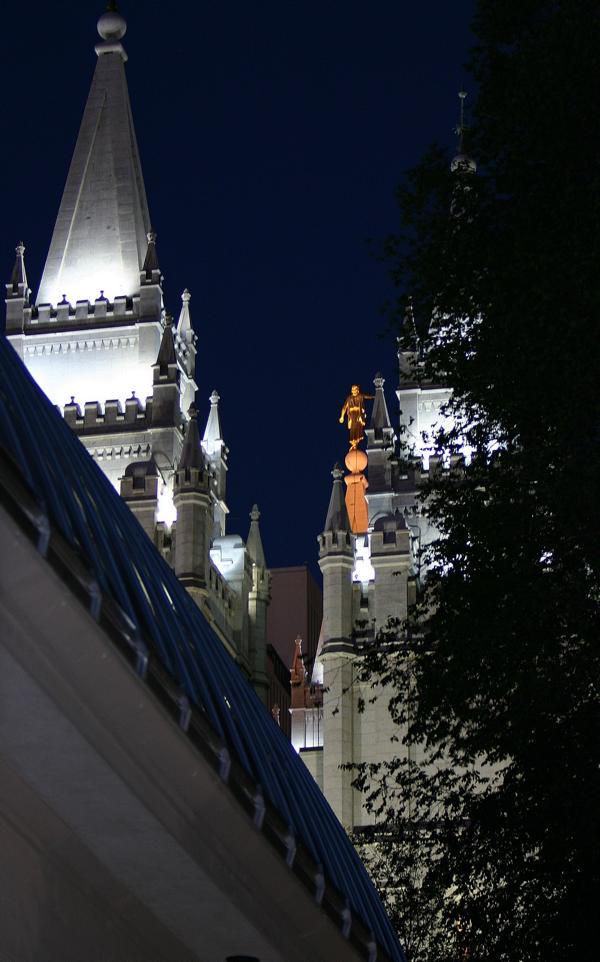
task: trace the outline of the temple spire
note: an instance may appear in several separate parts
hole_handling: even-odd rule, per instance
[[[126,31],[126,21],[112,6],[97,22],[102,41],[96,45],[97,63],[58,214],[36,302],[57,304],[64,293],[72,304],[81,299],[94,300],[102,288],[110,302],[118,295],[134,296],[140,288],[140,273],[146,252],[150,220],[130,105],[124,66],[127,56],[120,42]]]
[[[252,562],[261,568],[266,568],[266,561],[259,527],[260,511],[255,503],[250,514],[251,523],[247,541],[247,548],[248,554]]]
[[[383,388],[385,380],[380,373],[377,373],[373,381],[375,388],[375,396],[371,418],[370,428],[377,432],[381,432],[385,429],[391,429],[391,425],[384,393]]]
[[[342,481],[343,481],[344,473],[339,464],[335,464],[332,471],[333,485],[329,505],[324,528],[324,532],[332,531],[337,532],[351,532],[351,527],[346,506]]]
[[[226,486],[228,449],[224,442],[219,413],[219,394],[214,389],[210,397],[210,410],[202,441],[202,448],[210,468],[213,479],[214,509],[214,537],[219,537],[225,534],[227,509],[226,503]]]
[[[169,367],[176,366],[177,364],[173,334],[172,317],[168,312],[165,316],[165,326],[162,334],[161,341],[156,363],[161,374],[166,374]]]
[[[178,471],[193,469],[200,471],[204,470],[204,460],[200,440],[197,421],[197,411],[195,405],[191,404],[189,410],[189,419],[187,425],[181,456],[178,466]]]
[[[6,286],[6,295],[5,299],[6,309],[6,333],[22,332],[24,324],[24,309],[29,306],[31,293],[28,284],[24,260],[25,245],[21,241],[16,248],[16,258],[10,279]]]

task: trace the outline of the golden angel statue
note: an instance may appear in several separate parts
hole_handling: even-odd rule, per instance
[[[346,399],[342,408],[339,423],[343,423],[345,415],[347,418],[347,425],[350,436],[350,449],[355,450],[364,437],[364,429],[366,422],[366,414],[363,401],[375,398],[374,396],[362,393],[359,385],[353,384],[351,387],[351,392]]]

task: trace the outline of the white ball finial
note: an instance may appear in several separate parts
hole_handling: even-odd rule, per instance
[[[125,35],[127,27],[126,21],[116,9],[115,4],[109,4],[109,8],[99,19],[97,23],[97,29],[100,36],[104,41],[118,41]]]

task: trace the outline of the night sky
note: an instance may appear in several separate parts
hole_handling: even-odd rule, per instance
[[[124,42],[131,101],[168,307],[177,318],[182,288],[190,288],[192,316],[198,339],[199,406],[204,420],[212,388],[219,390],[224,437],[229,447],[229,531],[247,534],[251,504],[258,501],[267,562],[273,567],[316,562],[316,538],[323,525],[330,492],[332,466],[347,450],[347,432],[336,420],[352,381],[369,391],[376,370],[384,374],[390,415],[396,419],[396,363],[394,338],[386,332],[380,306],[392,292],[385,271],[370,250],[397,226],[394,187],[432,141],[453,144],[458,89],[470,83],[463,68],[469,46],[473,1],[341,0],[257,0],[253,3],[123,1],[119,6],[129,25]],[[96,20],[103,11],[103,2],[25,3],[3,9],[3,56],[0,61],[4,127],[1,261],[6,281],[13,266],[15,243],[24,239],[29,283],[37,290],[95,62]]]

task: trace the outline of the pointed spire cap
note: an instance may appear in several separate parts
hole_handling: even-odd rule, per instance
[[[181,337],[185,336],[188,332],[193,332],[190,313],[189,304],[191,297],[190,291],[186,288],[181,295],[182,301],[182,306],[177,325],[177,332]]]
[[[210,399],[211,406],[203,438],[203,442],[208,445],[214,444],[223,440],[218,406],[220,397],[217,391],[213,390]]]
[[[292,685],[304,684],[306,680],[306,671],[302,649],[303,642],[302,637],[298,635],[295,640],[295,646],[293,659],[290,671],[290,681]]]
[[[96,45],[97,61],[56,220],[36,300],[37,304],[57,304],[64,292],[71,303],[84,299],[91,300],[102,287],[110,303],[118,296],[134,297],[140,289],[140,273],[147,247],[147,235],[151,224],[125,74],[126,54],[120,42],[126,28],[125,21],[112,4],[97,24],[102,40]]]
[[[383,388],[385,380],[380,373],[376,373],[373,383],[375,386],[375,396],[371,418],[371,428],[377,431],[381,431],[385,428],[391,428],[391,424],[388,412]]]
[[[24,257],[25,247],[22,241],[16,246],[16,257],[14,267],[12,273],[10,283],[16,293],[19,285],[23,285],[26,289],[28,287],[24,261]]]
[[[145,272],[148,279],[150,279],[153,272],[160,271],[158,260],[156,245],[157,234],[153,231],[149,231],[147,234],[148,245],[142,269],[142,272]]]
[[[196,469],[200,471],[204,470],[205,465],[201,447],[197,421],[197,410],[193,403],[188,410],[189,418],[186,429],[181,457],[178,466],[178,470],[192,469]]]
[[[350,532],[351,528],[345,501],[343,486],[342,482],[345,473],[337,462],[332,471],[333,485],[327,514],[324,529],[325,532],[330,531],[337,531]]]
[[[253,563],[259,567],[266,568],[266,561],[263,548],[259,525],[260,513],[256,504],[254,504],[250,516],[251,522],[247,542],[247,549],[249,556]]]
[[[402,334],[400,340],[404,349],[408,349],[418,354],[420,349],[420,340],[417,329],[414,313],[412,298],[409,297],[407,303],[401,330]]]
[[[159,367],[161,372],[166,371],[170,365],[176,365],[177,361],[176,358],[172,322],[172,317],[168,312],[165,316],[165,326],[162,334],[160,347],[155,365]]]

